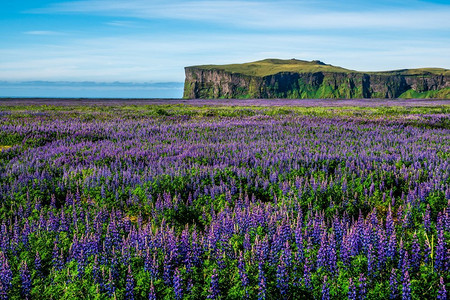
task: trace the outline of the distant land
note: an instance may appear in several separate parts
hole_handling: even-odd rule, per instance
[[[86,81],[82,82],[60,81],[22,81],[18,82],[6,81],[0,81],[0,98],[38,97],[59,98],[180,98],[183,92],[183,82],[152,82],[148,83],[120,82],[94,82]]]
[[[441,68],[431,68],[409,69],[375,72],[362,72],[329,65],[317,60],[311,61],[306,61],[294,59],[288,60],[270,59],[241,64],[189,66],[185,68],[184,99],[215,99],[219,98],[232,99],[244,99],[248,98],[259,99],[263,98],[314,99],[348,99],[367,98],[438,99],[450,99],[450,70]]]

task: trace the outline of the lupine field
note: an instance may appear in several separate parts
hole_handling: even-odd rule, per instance
[[[0,299],[409,299],[447,299],[450,288],[450,106],[406,107],[337,107],[331,108],[262,106],[116,105],[85,106],[69,105],[0,105]]]

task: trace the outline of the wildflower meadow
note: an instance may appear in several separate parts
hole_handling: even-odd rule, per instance
[[[450,106],[407,107],[334,107],[246,106],[130,105],[8,105],[0,106],[0,300],[19,299],[447,299],[450,282]]]

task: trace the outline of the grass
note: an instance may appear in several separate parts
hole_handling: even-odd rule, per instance
[[[329,106],[322,107],[306,106],[266,106],[244,105],[202,105],[170,104],[162,105],[139,105],[83,106],[60,106],[56,105],[42,106],[0,106],[0,111],[7,110],[10,114],[3,116],[0,120],[3,124],[8,124],[11,119],[21,119],[24,123],[38,114],[41,119],[49,118],[48,113],[57,113],[60,119],[64,120],[75,117],[86,118],[86,115],[79,113],[88,113],[100,121],[111,118],[118,114],[125,118],[148,117],[154,117],[169,118],[177,116],[184,116],[192,118],[201,117],[227,117],[258,116],[272,116],[289,114],[298,115],[327,117],[344,116],[350,117],[357,116],[367,119],[376,119],[382,117],[390,119],[395,119],[399,117],[404,117],[412,114],[421,115],[448,115],[450,112],[450,105],[422,106],[379,106],[367,107],[350,105],[337,107]],[[0,150],[9,148],[11,146],[0,146]],[[11,145],[15,142],[3,143]]]
[[[221,70],[232,73],[236,73],[251,76],[263,77],[280,73],[281,72],[304,73],[326,72],[335,73],[362,73],[384,75],[420,75],[429,73],[429,74],[450,76],[450,70],[439,68],[430,68],[408,69],[390,71],[376,72],[361,72],[340,67],[326,64],[319,61],[306,61],[293,59],[289,60],[273,59],[266,59],[261,61],[239,64],[217,65],[209,65],[193,66],[189,68],[197,68],[207,70]]]
[[[442,99],[446,99],[450,98],[450,88],[445,88],[441,90],[435,90],[423,92],[419,92],[412,89],[409,90],[400,95],[399,98],[408,99],[428,99],[433,98]]]
[[[283,72],[304,73],[327,72],[350,73],[357,72],[343,68],[324,64],[318,61],[305,61],[293,59],[291,60],[267,59],[259,61],[241,64],[219,65],[208,65],[196,66],[194,67],[209,70],[221,70],[232,73],[237,73],[245,75],[261,77],[267,76]]]

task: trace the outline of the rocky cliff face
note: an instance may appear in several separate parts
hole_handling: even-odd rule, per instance
[[[205,99],[220,98],[341,98],[347,99],[352,98],[437,98],[450,99],[450,77],[445,75],[439,75],[425,72],[418,75],[404,75],[393,72],[379,73],[372,73],[350,72],[346,73],[332,72],[317,72],[309,73],[281,72],[276,74],[261,77],[229,72],[218,69],[203,69],[199,67],[187,67],[185,70],[186,76],[184,92],[184,98],[201,98]]]

